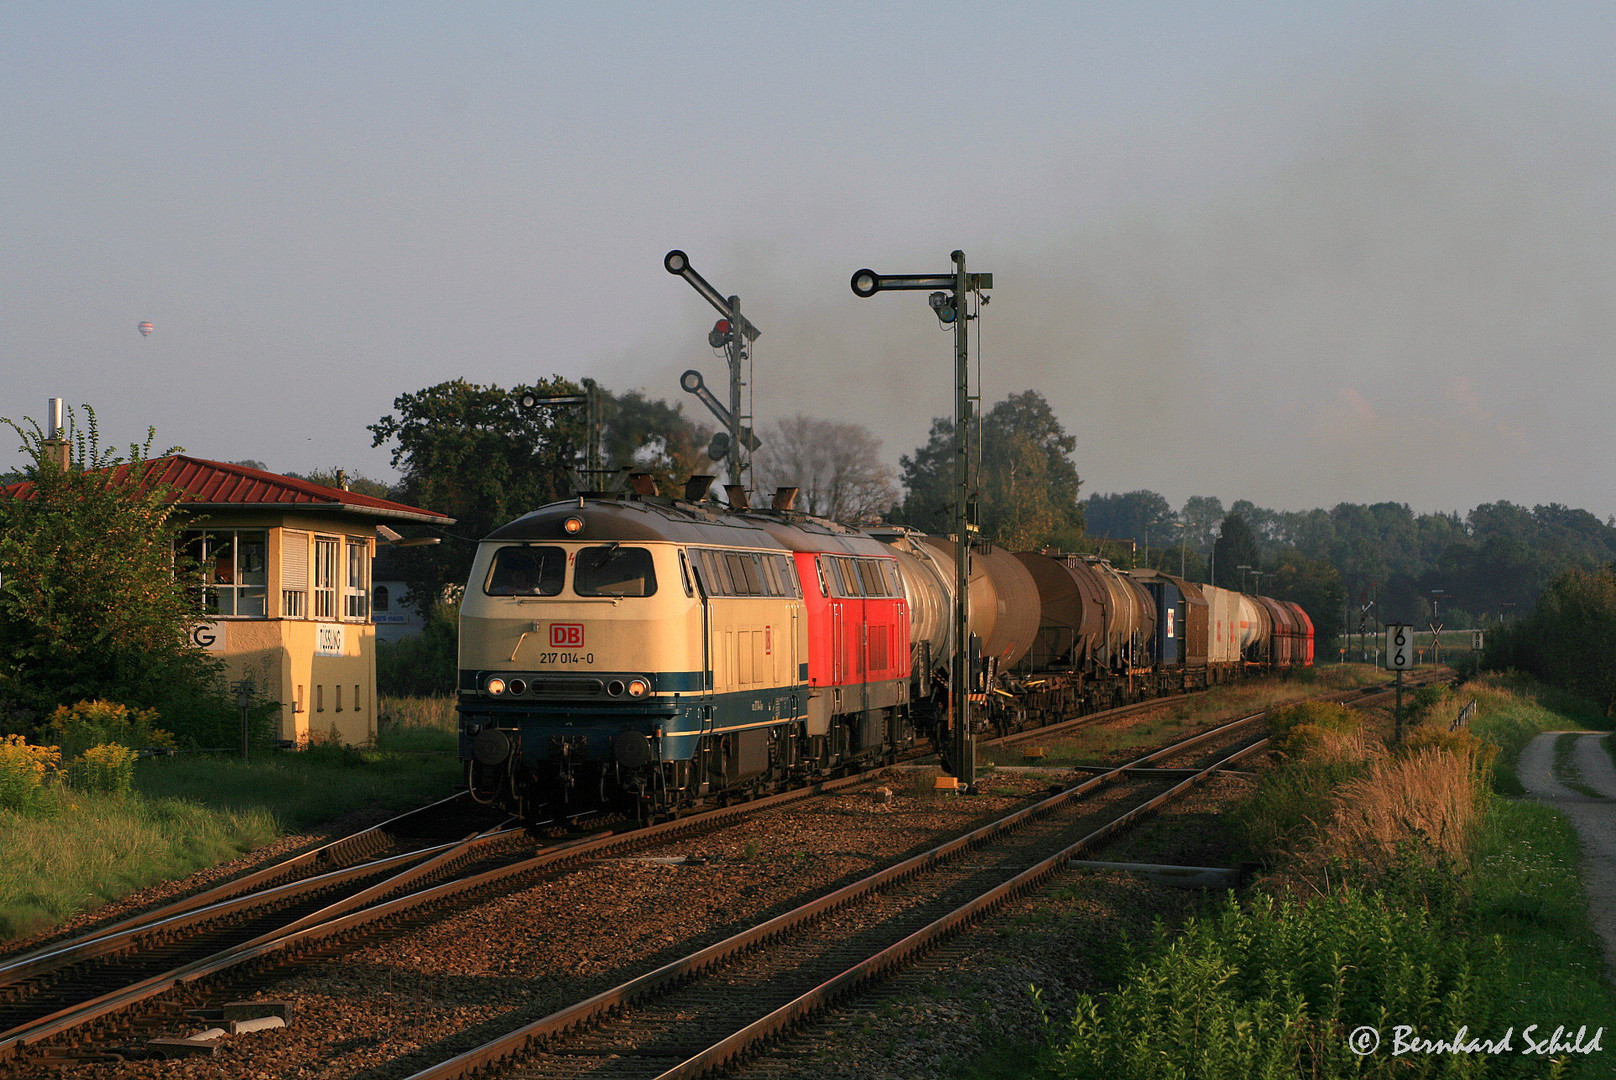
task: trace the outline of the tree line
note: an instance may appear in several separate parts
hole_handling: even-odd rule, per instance
[[[1439,604],[1443,622],[1455,628],[1522,614],[1567,571],[1591,572],[1616,562],[1616,523],[1556,504],[1526,508],[1499,501],[1461,513],[1416,513],[1404,504],[1384,503],[1287,512],[1197,495],[1176,508],[1152,490],[1088,495],[1073,459],[1077,444],[1040,393],[1030,390],[1009,395],[983,412],[974,434],[971,513],[982,537],[1011,549],[1102,553],[1124,568],[1150,565],[1200,581],[1295,601],[1313,616],[1322,651],[1374,601],[1373,621],[1427,621]],[[306,478],[434,509],[457,519],[453,527],[400,526],[407,535],[438,537],[439,545],[382,549],[378,577],[409,581],[407,601],[433,620],[435,653],[452,640],[452,620],[440,609],[466,581],[478,541],[493,529],[545,503],[569,497],[590,435],[582,408],[520,407],[519,396],[594,393],[600,403],[600,452],[607,467],[647,472],[662,495],[678,495],[689,475],[721,471],[714,426],[637,389],[619,393],[557,376],[510,388],[451,380],[396,397],[392,411],[367,427],[376,446],[387,447],[402,479],[391,485],[331,468],[308,473]],[[878,437],[859,425],[798,415],[761,427],[751,486],[761,494],[779,485],[800,488],[799,509],[849,522],[889,521],[935,534],[954,529],[955,460],[951,419],[934,419],[925,443],[901,457],[898,471],[883,464]],[[46,687],[135,681],[163,671],[115,650],[102,655],[49,640],[54,605],[71,598],[22,595],[20,571],[47,555],[27,543],[49,543],[49,528],[28,516],[36,510],[16,501],[6,505],[0,621],[9,656],[64,654],[82,667],[37,681],[0,665],[0,697],[46,706]],[[63,498],[113,512],[110,493],[84,494],[79,476],[51,477],[37,459],[20,475],[66,485]],[[75,542],[89,543],[107,524],[86,521]],[[38,460],[38,433],[15,429]],[[158,633],[146,646],[170,656],[168,640]],[[92,447],[79,464],[114,460]],[[161,676],[150,691],[131,685],[131,700],[151,698]],[[98,594],[86,588],[75,600],[95,607]],[[184,600],[181,594],[158,590],[168,605]],[[142,447],[117,460],[140,464]],[[151,561],[151,552],[129,550],[129,559]]]
[[[1465,513],[1417,513],[1404,503],[1350,504],[1299,512],[1273,511],[1239,500],[1225,513],[1218,498],[1191,497],[1177,513],[1157,492],[1138,491],[1091,497],[1085,507],[1091,533],[1156,545],[1151,561],[1160,562],[1165,549],[1184,546],[1191,567],[1227,586],[1241,587],[1240,565],[1281,576],[1299,558],[1333,567],[1343,583],[1343,602],[1351,604],[1354,631],[1361,614],[1374,624],[1391,621],[1426,623],[1436,618],[1451,628],[1486,626],[1525,613],[1557,578],[1572,570],[1591,571],[1616,561],[1616,521],[1602,521],[1587,511],[1550,503],[1529,508],[1506,502],[1485,503]]]

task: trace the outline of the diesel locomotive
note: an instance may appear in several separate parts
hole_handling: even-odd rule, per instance
[[[696,478],[681,500],[636,493],[588,495],[542,507],[496,530],[481,542],[461,605],[458,701],[461,755],[472,794],[535,821],[611,807],[647,820],[672,815],[704,799],[744,797],[891,760],[919,739],[945,749],[949,662],[955,647],[971,649],[973,722],[999,732],[1222,681],[1253,665],[1286,667],[1312,663],[1312,624],[1297,605],[1193,583],[1156,571],[1121,572],[1097,556],[1010,552],[973,542],[968,642],[953,641],[954,541],[896,528],[861,530],[795,512],[792,489],[781,489],[770,509],[750,509],[735,488],[727,508],[705,497],[709,478]]]

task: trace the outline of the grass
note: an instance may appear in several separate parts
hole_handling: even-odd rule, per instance
[[[407,698],[384,696],[380,698],[377,747],[386,750],[422,753],[454,753],[457,748],[457,720],[454,697]]]
[[[1561,1022],[1607,1026],[1607,1044],[1616,1032],[1616,999],[1604,981],[1600,941],[1588,921],[1585,889],[1577,873],[1582,851],[1577,833],[1563,815],[1547,806],[1527,801],[1495,800],[1480,836],[1470,878],[1476,924],[1499,936],[1508,960],[1507,976],[1518,1014],[1529,1022]]]
[[[0,940],[10,940],[41,929],[133,891],[223,862],[286,834],[308,830],[359,809],[400,810],[451,794],[461,782],[449,699],[386,700],[376,749],[318,745],[302,752],[271,752],[244,762],[234,758],[192,755],[148,759],[137,764],[133,792],[124,796],[94,796],[58,789],[50,807],[34,815],[0,811]]]
[[[1049,1023],[1044,1046],[999,1049],[1000,1063],[977,1062],[961,1075],[981,1080],[1005,1076],[1154,1078],[1451,1076],[1591,1078],[1610,1075],[1616,1030],[1616,995],[1606,983],[1600,942],[1588,920],[1578,835],[1561,814],[1543,805],[1488,795],[1513,780],[1520,748],[1539,731],[1577,726],[1588,714],[1573,701],[1569,716],[1547,706],[1567,702],[1515,679],[1489,678],[1465,689],[1453,707],[1475,695],[1479,709],[1472,731],[1502,744],[1509,766],[1490,771],[1491,747],[1447,731],[1447,700],[1432,702],[1424,746],[1354,751],[1350,731],[1311,732],[1240,811],[1250,821],[1264,822],[1269,853],[1290,869],[1246,897],[1161,934],[1121,971],[1107,960],[1090,966],[1111,991],[1081,1000],[1070,1018]],[[1465,1024],[1471,1037],[1497,1038],[1514,1028],[1513,1054],[1354,1055],[1344,1037],[1360,1024],[1376,1027],[1389,1041],[1393,1024],[1413,1024],[1422,1038],[1449,1039]],[[1602,1052],[1551,1059],[1522,1053],[1529,1025],[1541,1041],[1561,1025],[1605,1030]]]
[[[460,778],[460,765],[456,758],[388,750],[355,750],[350,748],[314,747],[302,752],[280,752],[244,763],[236,759],[196,756],[153,759],[142,763],[136,773],[136,792],[147,799],[182,799],[222,812],[263,811],[287,830],[302,830],[361,808],[401,809],[452,793]]]
[[[1156,716],[1122,727],[1107,725],[1085,728],[1065,737],[1044,739],[1039,746],[1045,753],[1036,764],[1051,766],[1097,764],[1126,750],[1155,746],[1205,727],[1216,721],[1263,710],[1308,696],[1385,681],[1385,673],[1366,665],[1334,665],[1304,670],[1289,679],[1272,679],[1223,685],[1193,697],[1163,699],[1164,709]],[[978,766],[1025,765],[1029,760],[1024,747],[978,748]]]
[[[1500,794],[1518,797],[1526,794],[1517,774],[1519,754],[1535,736],[1544,731],[1586,728],[1591,720],[1598,719],[1598,710],[1587,702],[1543,687],[1523,677],[1511,674],[1489,674],[1466,683],[1459,697],[1468,700],[1473,697],[1478,703],[1477,715],[1470,725],[1473,733],[1499,746],[1500,750],[1493,768],[1493,789]]]
[[[155,882],[178,877],[227,860],[276,838],[281,830],[273,815],[261,808],[223,811],[184,799],[129,796],[91,796],[71,794],[57,815],[47,820],[0,811],[0,940],[11,940],[46,927]]]

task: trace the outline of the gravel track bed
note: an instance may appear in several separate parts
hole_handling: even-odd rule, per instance
[[[292,1028],[226,1039],[213,1058],[75,1066],[71,1075],[90,1077],[360,1077],[371,1080],[403,1076],[735,931],[1045,794],[1063,774],[985,775],[980,797],[935,796],[929,772],[902,771],[885,778],[894,795],[891,804],[879,804],[866,792],[838,795],[765,813],[699,838],[670,841],[658,852],[685,862],[649,862],[649,855],[584,865],[556,879],[488,902],[486,918],[418,916],[402,924],[386,941],[259,976],[251,991],[192,989],[181,996],[200,1005],[256,995],[291,1000],[295,1017]],[[1015,998],[1029,1011],[1026,984],[1037,981],[1054,1016],[1090,978],[1070,959],[1182,907],[1188,894],[1121,876],[1080,873],[1059,903],[1090,915],[1056,920],[1079,948],[1035,948],[1039,963],[1006,952]],[[14,949],[21,949],[146,909],[382,819],[347,821],[327,834],[290,837],[226,865],[136,894]],[[931,1061],[933,1070],[982,1039],[975,1024],[948,1020],[944,1002],[938,1023],[949,1030]],[[1216,856],[1124,855],[1117,845],[1105,857],[1221,865]],[[209,1025],[179,1019],[157,1034],[180,1038]],[[60,1076],[46,1067],[14,1067],[6,1076]],[[1240,780],[1208,783],[1185,808]],[[1131,846],[1162,827],[1148,822],[1122,843]],[[971,993],[959,1007],[981,1013],[981,994]],[[1140,724],[1171,705],[1129,719]],[[876,1042],[884,1049],[896,1044],[886,1034]],[[1047,968],[1047,979],[1021,978]],[[1124,750],[1114,755],[1129,760],[1140,751]]]
[[[888,777],[894,801],[881,805],[865,789],[766,812],[702,837],[669,841],[654,853],[587,864],[556,878],[485,903],[486,915],[418,916],[399,925],[386,940],[260,978],[256,996],[292,1001],[294,1026],[225,1040],[212,1058],[75,1066],[74,1077],[361,1077],[370,1080],[400,1076],[460,1052],[523,1020],[537,1018],[847,881],[1004,813],[1049,790],[1048,778],[996,780],[992,793],[972,798],[933,795],[928,773]],[[202,987],[180,995],[203,1005],[255,994],[217,994]],[[155,1036],[184,1037],[208,1025],[178,1019]],[[44,1067],[13,1068],[19,1077],[59,1075]],[[657,857],[685,857],[682,863],[647,861]]]
[[[737,1080],[813,1077],[817,1080],[927,1080],[962,1075],[981,1057],[1036,1043],[1069,1019],[1077,994],[1103,992],[1115,977],[1124,939],[1148,943],[1158,920],[1169,927],[1219,898],[1211,894],[1153,884],[1137,875],[1106,871],[1064,870],[1036,892],[1004,906],[988,920],[967,929],[919,962],[824,1018],[807,1025],[763,1055],[724,1074]],[[1223,777],[1208,781],[1095,855],[1106,860],[1227,866],[1237,845],[1222,812],[1252,790],[1249,778]]]

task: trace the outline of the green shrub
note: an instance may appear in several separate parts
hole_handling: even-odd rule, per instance
[[[433,609],[423,633],[394,642],[377,641],[377,673],[378,695],[425,697],[453,695],[458,675],[458,605],[440,604]]]
[[[120,703],[102,700],[82,700],[71,706],[58,706],[50,716],[46,728],[49,737],[59,745],[65,758],[74,759],[93,747],[110,744],[138,748],[172,748],[176,745],[174,737],[168,732],[157,727],[159,716],[155,709],[135,711]]]
[[[1405,722],[1416,724],[1437,721],[1439,712],[1454,699],[1454,695],[1446,684],[1440,683],[1417,688],[1410,696],[1405,711]]]
[[[114,743],[92,746],[68,764],[68,782],[75,790],[88,793],[124,795],[132,791],[135,763],[138,756],[134,750]]]
[[[1511,999],[1503,953],[1496,938],[1462,933],[1420,906],[1403,907],[1378,896],[1345,889],[1301,904],[1280,903],[1263,896],[1244,904],[1232,898],[1217,916],[1192,919],[1177,936],[1161,931],[1147,958],[1135,962],[1116,991],[1101,999],[1081,995],[1068,1029],[1052,1042],[1050,1074],[1062,1077],[1125,1077],[1131,1080],[1234,1080],[1379,1075],[1377,1058],[1359,1058],[1348,1048],[1346,1035],[1363,1025],[1386,1029],[1393,1023],[1409,1024],[1426,1037],[1449,1036],[1465,1024],[1473,1032],[1502,1032],[1503,1003]],[[1432,1055],[1396,1061],[1397,1076],[1479,1075],[1490,1062]]]
[[[1364,718],[1362,713],[1339,704],[1320,701],[1306,701],[1275,709],[1269,720],[1274,739],[1273,748],[1287,754],[1304,753],[1316,747],[1330,735],[1350,735],[1363,730]]]

